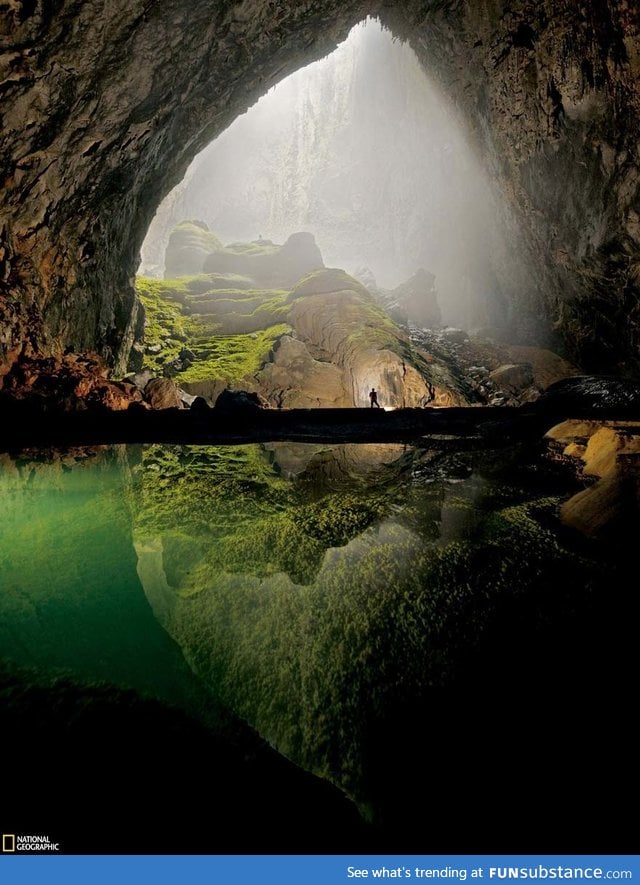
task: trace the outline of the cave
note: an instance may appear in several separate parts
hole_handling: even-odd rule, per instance
[[[187,13],[165,3],[98,15],[90,4],[53,11],[41,5],[11,4],[4,24],[3,145],[4,176],[1,245],[3,365],[27,350],[51,352],[57,349],[96,350],[115,367],[124,369],[136,331],[136,304],[131,284],[143,238],[160,201],[181,178],[192,157],[279,79],[331,51],[366,14],[375,15],[401,39],[407,39],[430,76],[461,109],[491,174],[497,177],[521,219],[534,260],[535,282],[511,311],[517,326],[540,314],[585,369],[638,372],[637,208],[637,15],[631,7],[592,3],[576,9],[492,3],[473,6],[374,3],[279,5],[264,3],[223,7],[206,3]]]
[[[0,633],[2,716],[11,754],[24,761],[40,752],[43,731],[60,763],[46,796],[20,765],[8,781],[16,832],[57,832],[69,852],[233,853],[521,851],[626,853],[635,839],[619,787],[633,778],[633,749],[623,710],[637,687],[630,586],[639,519],[640,293],[640,15],[631,1],[347,0],[115,3],[7,0],[0,25],[3,190],[0,195],[0,484],[7,507],[0,569],[3,617]],[[307,232],[289,232],[312,262],[303,273],[265,283],[250,309],[279,317],[269,328],[229,315],[225,336],[250,338],[255,352],[230,379],[190,377],[192,359],[213,359],[219,329],[196,341],[193,303],[203,304],[202,275],[238,275],[238,250],[214,246],[215,261],[157,301],[160,283],[136,281],[143,244],[158,208],[200,153],[277,83],[335,50],[368,17],[411,49],[430,81],[455,111],[475,158],[500,199],[500,222],[519,269],[491,307],[479,305],[490,345],[476,345],[464,329],[413,330],[342,268],[327,268]],[[330,330],[341,365],[328,358],[323,322],[327,303],[345,314]],[[122,804],[122,830],[104,847],[110,800]],[[205,821],[189,805],[198,790],[217,795]],[[162,815],[164,804],[181,809],[167,846]],[[281,382],[299,364],[314,380],[307,388]],[[367,408],[374,383],[390,410]],[[191,219],[188,236],[216,237]],[[504,797],[493,817],[487,814],[487,795]],[[159,342],[170,340],[171,373]],[[428,267],[417,282],[431,292]]]

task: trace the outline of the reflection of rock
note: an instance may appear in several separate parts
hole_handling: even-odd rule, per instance
[[[270,453],[282,476],[287,479],[300,478],[311,480],[318,484],[329,481],[363,478],[374,480],[376,475],[382,474],[387,466],[398,461],[406,451],[406,446],[394,444],[350,444],[328,447],[324,445],[282,442],[265,444],[264,449]]]
[[[551,429],[546,437],[562,446],[564,456],[581,460],[583,474],[598,477],[598,481],[563,504],[560,515],[564,523],[590,536],[610,536],[614,533],[619,538],[634,538],[640,528],[640,422],[619,423],[569,420]]]

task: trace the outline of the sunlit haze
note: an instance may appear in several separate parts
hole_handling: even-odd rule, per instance
[[[313,232],[327,266],[342,267],[352,274],[368,267],[380,286],[392,288],[423,267],[433,272],[444,321],[469,328],[500,317],[502,297],[523,278],[504,234],[505,211],[471,150],[455,114],[424,74],[413,51],[370,19],[354,28],[347,40],[328,57],[293,74],[271,90],[195,159],[184,180],[162,203],[143,246],[141,272],[162,275],[166,242],[173,225],[185,219],[201,219],[225,242],[263,238],[282,244],[293,231]]]

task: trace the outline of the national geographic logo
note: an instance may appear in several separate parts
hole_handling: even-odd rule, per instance
[[[28,835],[2,834],[2,853],[29,852],[60,852],[59,843],[51,841],[48,835]]]

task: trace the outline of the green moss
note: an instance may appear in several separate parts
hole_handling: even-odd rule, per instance
[[[281,247],[277,245],[255,242],[235,242],[225,246],[224,251],[240,255],[270,255],[280,253]]]
[[[357,294],[364,302],[373,302],[373,298],[366,288],[358,281],[341,269],[327,268],[307,274],[301,278],[292,289],[289,296],[289,301],[294,301],[301,297],[319,295],[346,291]]]
[[[190,345],[199,360],[180,375],[180,380],[186,383],[199,381],[224,379],[228,381],[236,381],[255,374],[266,360],[276,341],[291,329],[287,324],[278,324],[265,329],[248,334],[228,335],[210,335],[205,327],[200,326],[200,335],[196,326],[192,333],[199,336],[191,338]]]
[[[173,240],[177,241],[181,247],[190,247],[194,246],[202,249],[207,252],[212,251],[218,251],[224,248],[222,242],[210,231],[199,225],[189,221],[183,221],[174,228],[170,236],[169,246]]]
[[[280,336],[291,330],[284,322],[287,318],[286,292],[281,290],[214,290],[193,294],[194,284],[202,285],[209,281],[207,274],[168,280],[138,278],[136,282],[137,291],[146,313],[145,330],[145,345],[160,346],[160,353],[147,354],[144,364],[159,372],[186,347],[198,357],[192,366],[179,374],[180,383],[218,380],[238,381],[257,372]],[[199,313],[204,306],[212,313]]]
[[[136,290],[145,310],[145,345],[155,347],[159,345],[161,349],[159,353],[145,355],[145,365],[161,373],[165,363],[177,357],[190,336],[190,323],[182,308],[187,298],[189,277],[175,280],[161,280],[145,278],[138,278],[136,282]]]

